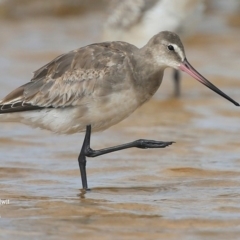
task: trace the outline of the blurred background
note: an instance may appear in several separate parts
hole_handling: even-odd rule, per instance
[[[162,85],[153,98],[126,120],[104,132],[94,134],[92,138],[92,148],[97,149],[132,141],[141,138],[176,141],[174,145],[166,149],[144,151],[132,149],[99,157],[95,159],[88,159],[87,168],[89,185],[92,191],[86,194],[82,193],[77,158],[83,139],[82,134],[67,136],[57,136],[49,132],[31,128],[19,124],[1,123],[0,138],[0,199],[9,199],[9,205],[0,205],[0,239],[46,239],[46,236],[59,239],[78,239],[82,237],[89,239],[227,239],[238,239],[240,235],[240,138],[239,109],[200,84],[185,74],[181,74],[180,96],[176,97],[172,70],[166,70]],[[99,41],[116,40],[128,41],[140,47],[153,35],[162,30],[176,31],[183,41],[188,61],[203,75],[235,100],[240,102],[240,0],[177,0],[172,1],[160,0],[136,0],[132,1],[100,0],[54,0],[50,1],[28,0],[0,0],[0,98],[4,97],[8,92],[30,80],[33,72],[62,53]]]

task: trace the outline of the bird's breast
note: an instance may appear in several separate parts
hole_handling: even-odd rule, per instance
[[[123,91],[116,92],[100,98],[96,98],[89,103],[87,115],[86,113],[85,117],[85,121],[89,122],[92,126],[93,131],[101,131],[106,129],[113,125],[118,123],[127,117],[138,108],[141,104],[138,99],[133,89],[127,89]]]

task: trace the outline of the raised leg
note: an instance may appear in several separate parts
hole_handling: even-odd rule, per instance
[[[180,95],[180,71],[179,71],[175,69],[173,71],[174,89],[174,93],[175,97],[179,97]]]
[[[141,139],[128,143],[108,148],[98,150],[94,150],[90,148],[91,127],[89,124],[86,128],[86,132],[82,148],[80,153],[78,159],[80,170],[82,181],[83,190],[84,189],[88,189],[87,181],[86,168],[86,156],[89,157],[94,157],[113,152],[125,149],[134,147],[143,149],[152,148],[164,148],[172,144],[174,142],[167,142],[157,141],[151,140]]]

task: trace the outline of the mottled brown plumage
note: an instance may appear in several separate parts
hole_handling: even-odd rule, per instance
[[[40,107],[65,107],[78,105],[87,96],[93,94],[97,97],[105,96],[112,93],[113,90],[118,90],[118,85],[122,85],[122,76],[117,75],[123,70],[124,61],[129,61],[127,53],[129,51],[133,52],[135,47],[126,43],[119,42],[111,43],[107,42],[105,43],[93,44],[70,52],[66,54],[61,55],[34,72],[34,75],[30,82],[18,88],[6,96],[1,102],[1,113],[8,110],[13,112],[17,110],[22,111],[29,110],[29,104],[33,107],[32,109]],[[94,89],[96,85],[98,89]]]

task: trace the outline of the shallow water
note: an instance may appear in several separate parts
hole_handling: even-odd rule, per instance
[[[171,72],[167,71],[163,84],[153,99],[121,123],[102,133],[94,134],[92,138],[92,148],[101,148],[142,138],[156,139],[177,142],[166,149],[144,150],[134,149],[118,152],[88,160],[87,167],[89,184],[91,191],[86,193],[82,192],[77,160],[83,137],[80,133],[72,136],[57,136],[45,131],[17,124],[1,124],[0,144],[1,148],[0,161],[0,200],[10,200],[0,206],[0,239],[47,239],[77,239],[81,238],[92,239],[229,239],[238,239],[240,235],[240,126],[239,121],[240,113],[238,108],[218,96],[184,74],[182,86],[182,96],[179,100],[172,97],[172,83],[170,79]],[[99,40],[102,14],[96,13],[64,19],[50,18],[15,21],[2,21],[0,27],[0,49],[1,97],[16,87],[31,79],[30,73],[59,54]],[[196,36],[185,42],[188,59],[199,71],[237,101],[240,102],[239,58],[240,54],[239,47],[240,31],[232,21],[233,12],[211,9]]]

